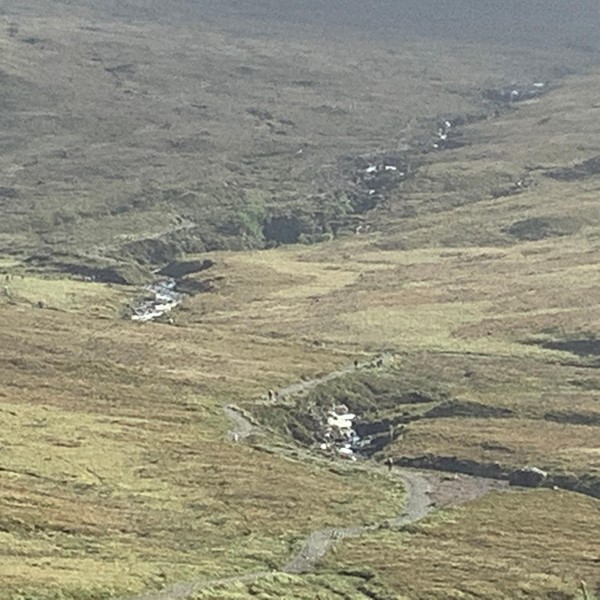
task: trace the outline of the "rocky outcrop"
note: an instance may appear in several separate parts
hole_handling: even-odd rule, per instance
[[[392,418],[385,418],[374,421],[359,421],[354,424],[354,428],[356,432],[361,438],[384,434],[389,436],[390,431],[394,428],[399,432],[402,425],[415,420],[415,419],[408,416],[399,415]]]
[[[547,472],[535,467],[525,467],[523,468],[512,471],[509,476],[509,483],[511,486],[532,487],[539,487],[543,485],[548,476]]]
[[[508,105],[538,98],[548,91],[548,85],[544,82],[535,82],[531,83],[518,85],[513,85],[497,89],[487,89],[483,91],[483,96],[487,99],[499,105]]]
[[[507,479],[510,471],[497,462],[483,463],[467,459],[462,459],[455,456],[445,456],[426,455],[417,457],[400,457],[394,458],[394,464],[400,466],[444,471],[461,473],[495,479]]]
[[[169,277],[177,279],[193,273],[204,271],[214,266],[214,261],[210,259],[206,259],[202,260],[187,260],[189,261],[175,260],[170,262],[159,271],[160,274]]]
[[[559,488],[591,496],[600,499],[600,477],[592,474],[548,473],[535,467],[526,467],[515,469],[496,462],[479,462],[454,456],[445,456],[425,455],[416,457],[393,457],[393,463],[398,466],[453,472],[496,479],[508,480],[511,485],[515,486],[532,487]]]

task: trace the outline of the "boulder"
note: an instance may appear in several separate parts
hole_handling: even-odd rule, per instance
[[[512,471],[509,476],[509,483],[511,486],[534,487],[538,487],[542,485],[546,479],[548,475],[545,471],[535,467],[526,467]]]

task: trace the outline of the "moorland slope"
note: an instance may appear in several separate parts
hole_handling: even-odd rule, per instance
[[[278,11],[271,2],[38,2],[3,4],[0,64],[1,173],[0,200],[0,420],[2,427],[0,470],[0,599],[102,599],[129,597],[200,579],[227,580],[194,593],[197,598],[577,598],[584,578],[590,594],[599,592],[597,539],[600,454],[598,299],[600,152],[598,51],[590,34],[598,15],[583,1],[568,12],[536,11],[537,1],[501,17],[519,26],[491,29],[496,12],[466,10],[462,1],[450,12],[427,12],[433,3],[418,3],[404,20],[384,1],[364,20],[351,10]],[[339,543],[310,573],[281,573],[312,532],[380,523],[400,514],[407,499],[399,480],[376,465],[385,459],[431,472],[453,470],[430,497],[439,509],[408,527],[388,526]],[[320,455],[322,417],[339,402],[348,406],[373,438],[364,461],[343,463]],[[171,262],[184,300],[169,316],[142,324],[128,319],[158,269]],[[527,464],[547,471],[546,488],[467,494],[459,488],[466,472],[502,479]],[[236,442],[225,407],[234,404],[257,424]],[[267,389],[288,391],[268,401]],[[255,582],[246,574],[274,572]],[[336,372],[316,385],[298,385]]]

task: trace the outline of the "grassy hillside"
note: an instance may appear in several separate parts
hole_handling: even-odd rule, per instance
[[[555,47],[516,46],[508,50],[497,40],[456,41],[452,36],[435,40],[393,31],[369,36],[368,30],[336,24],[335,16],[325,36],[309,24],[259,20],[268,35],[256,28],[260,5],[254,18],[225,3],[220,9],[208,2],[196,4],[195,13],[186,2],[156,3],[38,3],[9,3],[0,17],[1,41],[2,172],[0,250],[24,256],[65,253],[71,261],[87,263],[102,256],[120,262],[162,263],[180,251],[196,252],[218,248],[260,247],[266,243],[354,228],[356,207],[347,198],[356,188],[347,163],[360,155],[398,153],[435,128],[435,120],[444,115],[480,115],[490,112],[481,91],[513,82],[556,81],[569,71],[588,68],[597,57],[592,48],[574,48],[560,38]],[[483,26],[483,15],[469,15],[475,32]],[[385,22],[385,7],[381,6],[378,21]],[[279,231],[282,224],[293,229],[289,235]],[[276,217],[293,218],[270,226]]]
[[[8,2],[0,17],[0,118],[3,128],[0,157],[0,445],[0,600],[116,599],[189,580],[274,571],[269,577],[204,589],[197,598],[577,598],[581,578],[592,594],[600,592],[597,548],[600,415],[598,396],[599,125],[600,77],[586,27],[573,25],[577,11],[545,21],[552,44],[511,30],[512,47],[485,35],[484,13],[439,14],[410,26],[377,28],[372,15],[359,24],[332,9],[329,26],[317,16],[278,14],[272,4],[189,3]],[[559,489],[504,491],[434,513],[422,522],[401,530],[388,528],[339,543],[313,574],[290,575],[279,572],[312,530],[377,522],[402,512],[406,498],[397,481],[369,465],[388,457],[398,463],[505,475],[528,464],[545,469]],[[308,417],[343,401],[367,424],[395,422],[395,434],[359,467],[320,460],[295,444],[300,438],[314,450],[315,435]],[[209,253],[214,266],[181,278],[185,300],[167,319],[141,324],[124,318],[157,268],[178,257],[204,261]],[[267,392],[383,355],[391,357],[382,367],[363,367],[279,402],[267,403]],[[265,429],[235,443],[223,405],[234,402],[260,421]],[[522,102],[491,101],[489,92],[532,84],[544,82],[544,95]],[[450,119],[449,144],[440,144],[438,127]],[[456,39],[465,21],[473,25],[472,37]],[[374,182],[365,175],[374,164],[380,166]]]
[[[589,499],[559,492],[544,491],[495,494],[475,504],[445,512],[408,531],[383,530],[365,538],[348,542],[339,548],[317,574],[303,577],[279,576],[247,586],[218,586],[197,596],[198,600],[233,598],[322,598],[328,600],[343,597],[361,599],[455,599],[483,597],[498,600],[529,598],[580,598],[580,580],[596,581],[597,556],[594,552],[597,508]],[[523,555],[531,557],[524,563]],[[588,583],[590,598],[593,592]]]
[[[78,297],[76,285],[69,292],[91,310],[85,315],[73,308],[33,308],[26,304],[5,305],[0,308],[3,446],[1,465],[3,558],[0,573],[0,598],[55,598],[59,592],[69,598],[102,598],[159,586],[162,582],[208,575],[230,574],[282,564],[302,535],[316,527],[392,516],[401,499],[401,489],[385,480],[368,474],[352,476],[258,452],[227,440],[228,424],[219,407],[219,400],[262,379],[269,365],[262,341],[245,338],[244,345],[228,356],[223,334],[209,328],[183,329],[157,325],[137,328],[94,311],[103,306],[106,296]],[[319,360],[317,351],[308,356],[288,345],[289,360],[310,362]]]

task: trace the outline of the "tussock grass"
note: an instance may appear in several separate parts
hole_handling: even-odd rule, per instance
[[[354,598],[436,599],[484,597],[497,600],[524,598],[547,599],[551,598],[580,599],[581,579],[587,580],[588,597],[593,598],[597,581],[594,527],[598,505],[597,501],[566,492],[544,490],[532,492],[510,492],[496,493],[467,506],[444,511],[405,531],[385,530],[339,544],[316,574],[299,577],[277,576],[247,585],[226,586],[199,593],[198,600],[233,598],[306,598],[311,597],[334,598],[344,595]]]
[[[490,420],[464,417],[420,421],[412,425],[405,436],[388,450],[392,455],[413,456],[433,453],[448,456],[456,456],[480,462],[498,461],[507,466],[519,467],[529,463],[554,472],[570,471],[579,474],[600,475],[600,448],[598,444],[598,425],[577,425],[540,420],[513,418]]]
[[[576,599],[580,579],[587,579],[592,588],[597,584],[596,549],[594,525],[597,521],[598,501],[567,492],[537,491],[495,493],[468,506],[454,509],[406,532],[383,532],[358,540],[345,542],[338,550],[334,559],[328,561],[328,568],[369,568],[401,596],[412,598],[468,598],[483,595],[487,598],[501,599],[562,597]]]
[[[0,416],[4,424],[3,457],[0,463],[3,545],[4,551],[0,575],[4,597],[13,599],[19,588],[43,598],[60,592],[77,599],[85,588],[99,598],[113,590],[121,594],[159,586],[162,582],[240,572],[279,565],[287,559],[303,535],[314,528],[369,521],[393,515],[402,500],[402,490],[384,480],[362,475],[346,476],[237,445],[227,440],[228,424],[219,407],[221,401],[235,399],[235,390],[263,389],[272,371],[268,355],[295,362],[296,368],[320,362],[321,349],[304,352],[289,345],[271,349],[267,339],[237,336],[236,362],[230,362],[226,349],[232,337],[205,327],[198,330],[153,324],[142,326],[122,321],[108,321],[74,312],[24,309],[8,304],[0,309],[1,329],[0,373],[3,381]]]

